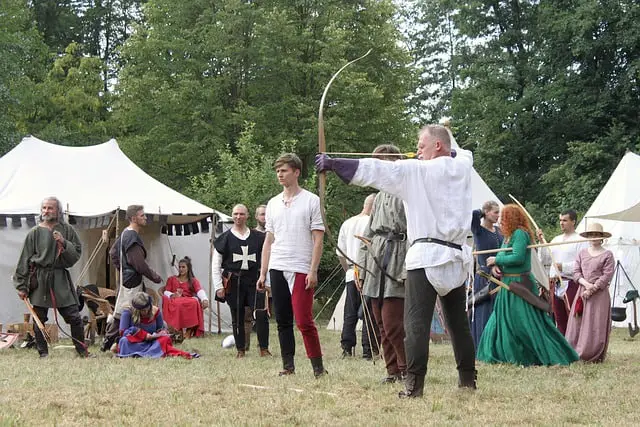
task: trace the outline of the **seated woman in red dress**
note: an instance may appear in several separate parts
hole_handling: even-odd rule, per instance
[[[204,332],[204,325],[203,310],[209,307],[209,302],[206,294],[193,272],[190,257],[185,257],[179,261],[179,275],[170,277],[167,281],[163,296],[163,311],[164,319],[170,327],[180,331],[184,328],[188,329],[187,336],[201,336]]]

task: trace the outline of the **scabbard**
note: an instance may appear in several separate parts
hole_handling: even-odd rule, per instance
[[[530,288],[533,285],[527,273],[520,276],[521,282],[515,281],[512,282],[508,285],[492,276],[480,270],[479,274],[484,277],[493,282],[507,288],[507,289],[533,306],[547,313],[552,313],[551,305],[546,300],[532,292]]]

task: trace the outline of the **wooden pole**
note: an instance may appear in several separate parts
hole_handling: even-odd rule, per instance
[[[120,231],[119,218],[120,207],[118,206],[115,213],[116,217],[115,239],[114,242],[118,239]],[[119,269],[114,268],[115,274],[115,280],[116,298],[120,290],[120,273]],[[118,255],[121,256],[121,254]]]
[[[210,233],[210,246],[209,269],[209,281],[208,290],[210,297],[215,299],[213,287],[213,278],[212,274],[213,262],[213,252],[215,249],[216,232],[219,219],[218,215],[214,214],[212,217],[212,225]],[[216,301],[217,330],[218,335],[222,333],[221,326],[221,311],[220,302]],[[211,332],[211,327],[213,311],[213,307],[211,303],[209,306],[209,329]]]
[[[214,213],[211,218],[210,239],[210,246],[208,280],[208,294],[211,302],[214,298],[214,296],[212,293],[212,260],[214,247],[215,237],[215,230],[217,226],[217,214]],[[208,309],[209,310],[208,327],[209,332],[213,331],[212,330],[212,323],[213,307],[210,302]],[[218,325],[218,335],[221,331],[219,317],[220,317],[219,308],[219,302],[217,301]]]

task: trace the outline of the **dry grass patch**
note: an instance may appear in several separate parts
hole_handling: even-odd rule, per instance
[[[640,342],[629,340],[625,330],[613,331],[608,361],[601,365],[577,363],[569,367],[545,367],[523,368],[515,366],[479,365],[479,389],[475,392],[457,390],[457,376],[450,344],[433,345],[425,398],[401,402],[396,396],[401,386],[378,384],[385,371],[381,360],[374,365],[359,358],[342,360],[338,333],[320,330],[329,376],[315,380],[299,340],[296,376],[277,377],[281,362],[277,354],[277,338],[274,325],[271,344],[275,358],[259,358],[254,347],[245,359],[235,360],[235,351],[221,349],[222,337],[214,336],[185,342],[180,347],[186,350],[196,349],[204,355],[201,359],[121,360],[99,352],[97,359],[77,359],[72,349],[51,349],[49,359],[40,360],[34,350],[7,350],[0,352],[0,425],[326,425],[508,425],[563,425],[567,424],[640,425],[640,413],[637,397],[639,390]]]

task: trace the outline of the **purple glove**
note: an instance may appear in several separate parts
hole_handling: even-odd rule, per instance
[[[349,159],[339,158],[333,159],[325,154],[317,154],[315,158],[315,164],[317,172],[333,171],[341,180],[347,184],[349,184],[353,178],[360,162],[356,159]]]
[[[334,162],[332,158],[325,154],[317,154],[315,158],[315,163],[316,171],[319,172],[332,171],[333,169],[333,164]]]

